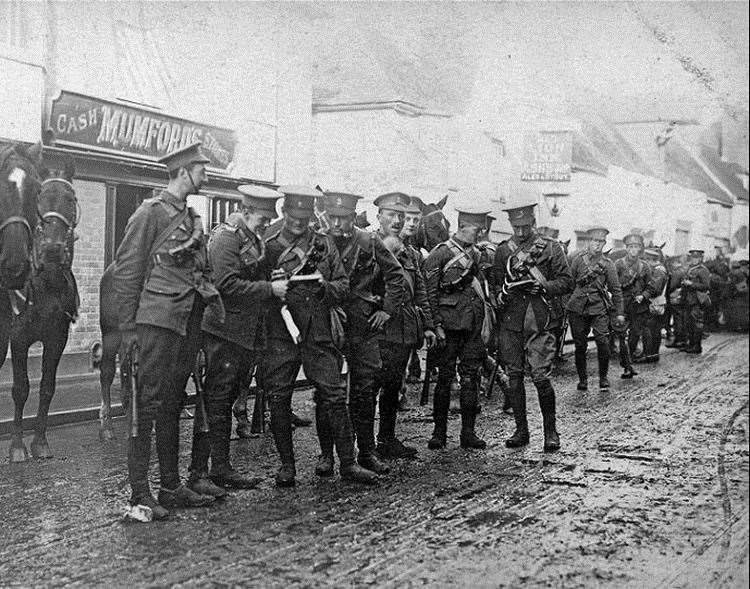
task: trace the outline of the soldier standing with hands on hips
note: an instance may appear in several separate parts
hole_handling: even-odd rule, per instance
[[[145,200],[128,221],[123,239],[117,251],[114,281],[119,307],[119,325],[126,354],[139,354],[136,398],[130,409],[133,433],[128,444],[128,469],[131,488],[130,505],[144,505],[151,509],[155,520],[169,516],[168,508],[205,506],[213,502],[214,497],[197,493],[180,483],[178,463],[179,453],[179,417],[184,399],[184,387],[194,366],[200,343],[200,326],[206,304],[215,306],[218,316],[224,315],[220,295],[210,282],[209,269],[200,217],[186,205],[189,194],[196,194],[207,180],[206,165],[211,161],[200,152],[200,142],[166,155],[160,161],[169,171],[169,184],[157,197]],[[157,503],[151,495],[148,478],[152,430],[155,424],[161,484]]]
[[[588,230],[588,249],[575,253],[571,260],[570,269],[575,284],[575,288],[567,304],[570,325],[575,346],[575,364],[579,379],[577,387],[579,391],[587,391],[587,353],[589,332],[593,330],[597,351],[600,389],[605,390],[609,388],[608,372],[610,356],[609,347],[610,315],[614,314],[614,320],[620,325],[624,325],[623,305],[622,296],[617,273],[614,263],[602,254],[608,230],[601,227],[595,227]]]
[[[330,431],[339,457],[341,479],[371,484],[377,482],[377,474],[355,464],[352,426],[347,406],[347,391],[342,377],[343,357],[334,343],[331,310],[345,301],[349,291],[349,282],[337,248],[330,237],[310,229],[310,221],[315,213],[315,199],[324,197],[320,191],[302,186],[280,186],[279,191],[284,194],[283,223],[268,232],[265,240],[267,265],[271,270],[271,277],[290,281],[283,306],[280,300],[271,306],[268,318],[268,344],[262,366],[263,382],[270,400],[272,432],[282,465],[274,478],[281,488],[295,485],[296,470],[292,437],[291,404],[293,391],[300,367],[315,387],[316,418],[325,422],[325,428],[318,431]],[[327,442],[321,439],[321,448]]]
[[[376,378],[381,366],[378,337],[387,321],[398,312],[403,296],[403,278],[400,264],[378,236],[355,227],[356,205],[361,196],[338,192],[326,192],[324,202],[329,224],[328,232],[338,249],[350,285],[349,292],[342,306],[346,314],[344,354],[348,364],[350,377],[349,408],[358,448],[358,464],[378,474],[385,474],[391,469],[378,458],[375,452],[374,426],[376,395]],[[316,471],[320,476],[333,476],[333,438],[324,420],[317,419],[322,452]]]
[[[237,188],[243,196],[235,223],[218,226],[211,237],[208,248],[213,280],[221,295],[226,311],[224,322],[211,308],[205,313],[202,326],[206,368],[204,391],[204,403],[208,420],[208,434],[199,428],[200,412],[196,412],[189,485],[196,492],[220,497],[226,494],[223,488],[248,489],[255,487],[262,479],[245,477],[232,468],[229,457],[229,448],[232,419],[231,408],[238,395],[247,373],[260,359],[266,346],[266,317],[270,306],[275,302],[285,300],[288,284],[284,279],[270,282],[265,262],[265,249],[262,239],[263,233],[271,221],[277,217],[276,202],[282,195],[277,191],[263,186],[243,185]],[[210,475],[208,469],[209,456],[211,460]]]
[[[549,299],[572,291],[573,281],[565,254],[559,242],[537,234],[535,227],[534,202],[505,209],[514,232],[512,237],[499,245],[492,271],[492,280],[498,298],[500,350],[508,372],[510,392],[516,426],[515,433],[505,442],[508,448],[522,447],[529,443],[524,372],[526,364],[530,367],[531,377],[537,389],[543,419],[545,452],[556,452],[560,446],[556,423],[555,392],[550,381],[552,362],[555,355],[555,338],[551,331],[556,327]]]

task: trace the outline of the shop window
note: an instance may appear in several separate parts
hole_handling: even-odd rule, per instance
[[[231,213],[239,208],[240,204],[240,200],[231,198],[221,197],[214,197],[211,199],[210,220],[210,228],[212,229],[218,225],[225,222],[227,218]]]

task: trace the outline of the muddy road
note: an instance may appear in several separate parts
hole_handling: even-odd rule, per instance
[[[528,394],[532,444],[524,450],[507,450],[502,441],[512,432],[513,420],[501,412],[499,395],[484,404],[477,431],[490,443],[487,452],[458,449],[459,415],[451,416],[448,450],[433,452],[425,448],[431,429],[429,414],[421,407],[399,415],[404,440],[420,448],[418,460],[397,462],[377,489],[316,478],[313,471],[317,449],[314,428],[297,429],[294,435],[298,458],[298,486],[291,490],[274,488],[272,477],[277,464],[271,436],[232,442],[233,462],[237,469],[267,477],[258,490],[235,492],[225,501],[210,508],[176,511],[170,520],[154,524],[124,523],[120,512],[127,499],[123,420],[117,421],[118,440],[105,446],[97,439],[97,423],[57,428],[48,433],[55,459],[18,465],[7,465],[8,439],[0,440],[0,523],[0,586],[108,585],[113,586],[371,586],[744,587],[748,584],[748,338],[744,335],[712,334],[698,357],[667,350],[660,365],[643,366],[634,381],[621,381],[613,365],[611,391],[577,393],[571,360],[556,380],[562,452],[542,455],[541,419],[535,394]],[[314,414],[309,391],[295,394],[296,409],[305,416]],[[183,420],[182,467],[187,470],[191,423]]]

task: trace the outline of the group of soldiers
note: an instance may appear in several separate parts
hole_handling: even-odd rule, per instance
[[[438,374],[433,403],[434,430],[426,446],[434,450],[445,448],[452,382],[460,380],[461,448],[484,449],[487,445],[476,433],[481,375],[489,350],[496,349],[508,378],[508,401],[515,419],[515,430],[505,445],[514,448],[529,444],[525,383],[527,373],[536,387],[542,415],[545,452],[554,452],[560,447],[551,374],[566,308],[575,341],[580,390],[587,387],[585,350],[592,328],[598,349],[600,388],[608,388],[609,335],[618,333],[625,378],[634,376],[631,354],[635,338],[642,337],[645,358],[658,358],[658,343],[644,334],[652,328],[648,310],[663,292],[666,274],[659,262],[644,261],[634,235],[627,238],[628,256],[614,264],[601,253],[607,230],[593,228],[589,248],[568,259],[560,241],[536,231],[534,204],[521,203],[506,210],[515,235],[498,245],[488,241],[492,218],[488,213],[459,210],[457,231],[425,255],[412,244],[422,215],[422,201],[397,191],[375,198],[379,227],[371,233],[356,227],[358,195],[294,186],[240,186],[241,205],[232,222],[216,227],[205,245],[201,220],[185,201],[205,183],[207,160],[196,144],[163,157],[170,183],[158,196],[145,201],[131,217],[117,252],[114,279],[124,354],[139,357],[135,399],[130,408],[131,434],[127,453],[132,505],[149,506],[155,520],[167,517],[171,508],[207,505],[225,496],[228,488],[253,488],[260,480],[242,475],[230,463],[231,408],[248,374],[257,365],[256,378],[269,399],[271,430],[281,463],[274,480],[279,487],[294,486],[296,473],[291,402],[300,367],[314,388],[315,422],[321,452],[314,470],[319,477],[332,477],[337,454],[341,479],[371,485],[390,470],[388,460],[414,457],[419,450],[404,444],[396,435],[399,398],[412,350],[425,346]],[[195,421],[189,479],[182,484],[178,466],[179,422],[185,388],[200,348],[205,356],[204,419]],[[688,351],[700,351],[701,315],[696,302],[704,290],[704,269],[697,254],[680,283],[684,293]],[[152,496],[147,473],[154,425],[160,474],[158,499]],[[317,202],[324,205],[324,230],[314,229]],[[375,430],[376,402],[380,404],[377,437]],[[274,222],[279,199],[283,216]]]

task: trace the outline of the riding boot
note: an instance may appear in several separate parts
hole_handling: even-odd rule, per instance
[[[599,377],[599,386],[600,390],[605,390],[609,389],[610,385],[608,378],[609,360],[610,360],[608,347],[605,343],[597,344],[598,369]]]
[[[377,484],[378,478],[376,473],[360,466],[354,460],[354,443],[350,418],[347,407],[344,403],[327,406],[327,416],[331,427],[340,465],[340,473],[342,480],[370,484]]]
[[[376,454],[375,449],[375,441],[373,433],[374,423],[369,419],[363,419],[360,417],[354,425],[358,453],[356,458],[359,465],[378,474],[385,474],[390,472],[390,467],[380,460]]]
[[[587,391],[587,365],[586,350],[585,348],[581,350],[576,349],[575,354],[575,364],[577,372],[579,378],[579,382],[577,386],[577,390],[582,391]]]
[[[523,379],[523,375],[515,375],[510,377],[510,381],[509,385],[515,420],[516,428],[512,436],[505,441],[506,447],[515,448],[524,446],[529,443],[529,434],[526,410],[526,393]]]
[[[316,475],[323,477],[328,477],[333,476],[334,472],[334,455],[333,457],[334,445],[333,435],[328,423],[326,413],[320,404],[316,404],[315,413],[315,421],[317,433],[321,449],[321,453],[315,468]]]
[[[163,489],[174,489],[180,486],[179,468],[178,464],[179,454],[179,408],[178,412],[160,411],[156,419],[156,447],[158,456],[160,473],[160,484]]]
[[[276,446],[281,462],[281,466],[275,477],[276,486],[287,487],[294,486],[296,473],[292,436],[291,413],[290,403],[276,399],[272,399],[270,404],[271,406],[271,428]]]
[[[620,364],[623,369],[623,372],[621,376],[622,379],[631,379],[638,374],[633,368],[630,353],[628,342],[626,336],[620,336]]]
[[[539,403],[543,418],[544,440],[544,452],[556,452],[560,447],[560,442],[558,433],[556,429],[556,422],[555,393],[550,381],[546,379],[536,383]],[[608,356],[608,350],[604,349],[603,351]]]
[[[462,448],[486,449],[486,442],[478,437],[475,432],[475,425],[477,413],[478,399],[478,381],[479,375],[478,370],[470,376],[465,374],[461,382],[460,403],[462,426],[460,437],[460,444]]]
[[[450,402],[450,381],[442,378],[439,373],[437,385],[434,392],[433,405],[433,414],[434,428],[431,439],[428,442],[428,449],[441,449],[445,447],[447,440],[447,425]]]

